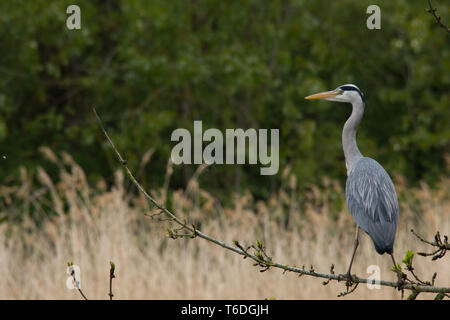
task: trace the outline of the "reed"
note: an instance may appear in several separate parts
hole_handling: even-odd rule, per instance
[[[261,273],[249,261],[200,239],[171,239],[167,237],[167,222],[152,219],[143,214],[153,214],[145,199],[132,189],[127,190],[124,175],[120,170],[115,173],[115,183],[109,188],[102,180],[94,186],[88,184],[84,170],[67,154],[56,155],[49,148],[41,148],[42,153],[59,169],[59,178],[54,182],[42,167],[31,172],[22,167],[19,180],[0,186],[0,211],[8,216],[8,221],[0,224],[0,299],[81,299],[77,291],[66,289],[67,262],[72,261],[81,268],[81,288],[90,299],[108,299],[110,260],[115,262],[114,299],[261,299],[273,297],[279,299],[336,299],[343,286],[334,282],[324,287],[319,279],[271,270]],[[316,271],[328,272],[331,264],[335,264],[335,272],[344,273],[353,247],[354,223],[345,206],[343,189],[339,183],[324,178],[321,187],[313,186],[300,191],[295,177],[286,168],[282,173],[284,184],[266,201],[256,201],[249,192],[232,196],[232,205],[223,207],[212,194],[202,188],[197,180],[204,167],[199,168],[184,190],[168,190],[170,177],[174,169],[169,162],[164,186],[149,192],[160,202],[171,206],[173,210],[206,233],[231,245],[234,239],[245,245],[260,239],[265,243],[267,251],[277,262],[309,268],[312,264]],[[412,227],[430,240],[438,229],[442,234],[450,234],[450,179],[444,176],[434,190],[424,183],[417,188],[408,188],[402,177],[395,175],[394,179],[400,202],[400,218],[394,253],[400,262],[407,250],[422,251],[429,249],[409,232]],[[364,235],[356,255],[353,271],[362,276],[370,276],[366,272],[369,265],[377,265],[381,268],[381,279],[395,281],[389,257],[376,254],[370,239]],[[450,281],[449,255],[435,262],[423,257],[414,257],[415,272],[427,280],[437,271],[436,286],[448,286]],[[393,288],[369,289],[362,284],[354,293],[341,299],[400,299],[400,293]],[[434,295],[421,294],[419,298],[433,299]]]

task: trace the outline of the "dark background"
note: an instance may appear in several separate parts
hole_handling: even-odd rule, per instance
[[[209,0],[133,1],[20,1],[2,0],[0,4],[0,179],[5,185],[17,179],[21,165],[33,171],[41,165],[52,175],[58,172],[39,151],[39,147],[47,146],[57,153],[66,151],[79,163],[93,184],[101,177],[110,182],[119,164],[100,131],[91,110],[95,105],[117,147],[127,158],[132,171],[138,171],[142,156],[152,147],[154,156],[138,177],[147,188],[162,185],[173,142],[169,141],[171,132],[178,127],[193,130],[193,120],[203,120],[203,129],[254,128],[280,128],[280,172],[273,176],[259,176],[260,165],[213,165],[200,176],[200,184],[225,202],[231,193],[249,190],[256,198],[267,198],[270,192],[283,183],[282,170],[289,166],[301,185],[320,184],[325,176],[345,181],[346,173],[341,143],[341,129],[351,110],[350,105],[327,102],[307,102],[304,96],[354,82],[364,93],[368,104],[358,135],[359,148],[364,155],[377,159],[391,174],[401,174],[412,185],[424,180],[432,185],[442,176],[449,173],[444,160],[450,152],[450,45],[450,37],[426,10],[428,1],[287,1],[213,1]],[[169,188],[184,188],[197,166],[175,166]],[[81,6],[81,30],[68,30],[66,9],[71,3]],[[381,9],[381,30],[366,29],[367,7],[376,3]],[[449,1],[433,1],[444,21],[450,22]]]

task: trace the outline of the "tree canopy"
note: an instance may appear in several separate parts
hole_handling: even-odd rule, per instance
[[[282,180],[282,170],[289,165],[301,184],[320,183],[324,176],[345,180],[345,166],[341,143],[341,129],[351,110],[351,106],[329,102],[309,103],[303,99],[308,94],[331,89],[346,83],[354,83],[364,92],[368,105],[358,133],[359,148],[364,155],[377,159],[389,172],[402,174],[412,183],[424,180],[432,183],[448,171],[445,160],[450,151],[450,38],[427,12],[425,1],[383,1],[378,4],[381,10],[381,30],[369,30],[366,26],[368,1],[283,0],[265,1],[162,0],[148,1],[91,1],[2,0],[0,4],[0,153],[6,157],[1,159],[0,180],[17,174],[20,165],[32,168],[46,163],[38,151],[41,145],[70,153],[94,181],[100,177],[110,178],[117,165],[99,129],[91,110],[95,105],[116,144],[128,157],[129,167],[137,169],[142,156],[150,148],[154,149],[153,157],[140,178],[147,185],[161,185],[174,142],[170,141],[171,132],[177,128],[193,129],[193,120],[202,120],[204,128],[253,128],[280,129],[280,172],[273,176],[261,176],[258,165],[212,165],[201,176],[201,183],[219,196],[250,189],[255,196],[265,198]],[[175,166],[171,188],[183,187],[195,169],[195,165]],[[81,9],[81,30],[68,30],[66,7],[76,3]],[[441,16],[450,18],[448,1],[435,2]]]

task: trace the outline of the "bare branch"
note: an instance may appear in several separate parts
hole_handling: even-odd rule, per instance
[[[411,234],[412,233],[421,241],[431,246],[436,248],[435,250],[429,253],[419,252],[418,254],[422,256],[433,256],[432,259],[433,261],[442,258],[450,248],[450,245],[448,241],[448,236],[444,234],[443,241],[439,232],[436,233],[434,238],[434,242],[433,242],[426,240],[415,232],[412,228],[411,230]]]
[[[112,291],[112,281],[114,277],[115,279],[115,273],[114,275],[115,269],[115,265],[111,260],[110,262],[110,271],[109,275],[110,283],[110,287],[109,294],[110,300],[112,300],[114,295]]]
[[[429,9],[427,9],[427,13],[428,12],[433,15],[433,16],[436,20],[437,24],[444,29],[449,33],[450,33],[450,28],[441,21],[441,17],[437,15],[437,9],[432,7],[431,0],[428,0]]]
[[[168,228],[169,237],[175,239],[179,237],[188,237],[192,238],[197,237],[201,238],[242,256],[244,259],[248,258],[254,261],[254,265],[260,267],[262,272],[272,268],[283,269],[283,273],[290,272],[297,273],[300,275],[306,275],[319,278],[328,279],[327,283],[332,280],[337,281],[344,281],[349,280],[342,275],[338,275],[334,274],[334,265],[329,274],[325,273],[316,272],[312,266],[308,271],[304,266],[301,269],[294,266],[284,265],[273,261],[271,257],[266,254],[265,248],[261,241],[257,241],[256,245],[251,245],[245,249],[237,240],[233,241],[236,247],[231,246],[204,233],[183,221],[164,206],[160,204],[151,196],[146,192],[133,175],[128,167],[126,162],[113,143],[103,126],[102,122],[94,107],[93,111],[103,133],[110,144],[128,176],[138,189],[153,205],[167,216],[169,220],[177,224],[181,227],[175,231]],[[385,286],[397,288],[400,290],[411,290],[415,292],[428,292],[441,293],[445,294],[450,293],[450,287],[437,287],[429,285],[423,285],[411,282],[409,283],[404,283],[398,288],[398,283],[382,280],[376,283],[383,286]],[[351,282],[354,286],[349,291],[349,285],[344,296],[354,291],[359,283],[375,284],[373,279],[360,278],[353,274]],[[190,234],[178,234],[178,230],[185,230]]]

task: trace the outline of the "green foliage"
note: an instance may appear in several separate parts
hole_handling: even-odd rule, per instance
[[[0,2],[0,131],[1,153],[0,180],[18,174],[18,166],[23,165],[31,168],[45,164],[37,150],[44,144],[57,152],[66,150],[85,169],[91,182],[102,176],[112,180],[112,171],[119,166],[99,130],[89,108],[96,107],[118,148],[125,154],[132,169],[137,170],[142,156],[150,147],[155,149],[154,156],[140,178],[150,187],[163,184],[166,164],[174,144],[170,140],[171,131],[180,127],[192,130],[194,120],[202,120],[204,128],[280,128],[280,169],[290,165],[301,186],[320,183],[324,176],[345,180],[345,168],[340,138],[342,127],[350,112],[349,106],[330,102],[308,103],[302,97],[346,83],[356,83],[365,93],[368,105],[358,136],[360,149],[363,154],[377,159],[391,173],[402,173],[413,183],[422,179],[433,182],[446,171],[443,155],[449,152],[450,130],[450,66],[448,37],[425,10],[425,1],[384,1],[381,5],[381,30],[368,30],[366,9],[372,1],[242,1],[143,1],[75,1],[82,8],[81,31],[70,31],[65,27],[66,7],[74,1],[6,0]],[[264,198],[281,183],[281,172],[275,176],[259,176],[259,166],[250,165],[228,166],[213,165],[202,174],[200,183],[221,199],[227,199],[231,191],[240,192],[248,188],[257,198]],[[185,165],[175,168],[170,188],[184,187],[195,170],[194,166]],[[448,3],[443,1],[436,5],[442,14],[448,13]]]
[[[412,268],[412,261],[414,256],[414,252],[410,250],[408,250],[405,255],[405,257],[402,261],[406,266],[408,270],[411,270]]]
[[[397,263],[397,266],[393,265],[392,264],[391,270],[395,273],[402,272],[402,268],[400,264]]]
[[[263,249],[263,246],[262,241],[258,239],[257,242],[257,248],[259,249]]]
[[[114,274],[115,269],[115,265],[111,260],[110,263],[110,273],[113,274]]]
[[[418,296],[419,292],[415,290],[412,290],[412,292],[407,298],[407,300],[416,300],[417,296]]]
[[[435,300],[444,300],[442,299],[446,296],[445,295],[444,293],[440,293],[436,295],[434,299]]]

